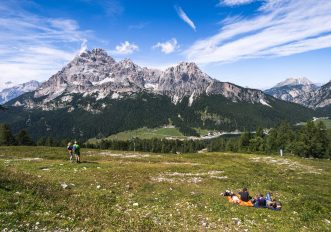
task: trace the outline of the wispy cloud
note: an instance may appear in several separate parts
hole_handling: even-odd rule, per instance
[[[261,57],[267,57],[286,56],[322,48],[331,47],[330,37],[331,35],[331,1],[315,0],[307,0],[303,1],[291,0],[265,0],[264,4],[259,10],[259,15],[252,19],[247,19],[239,18],[235,21],[231,20],[225,20],[223,27],[218,34],[213,36],[196,42],[188,49],[184,52],[189,59],[202,63],[223,62],[235,61],[242,59]]]
[[[115,16],[121,15],[124,11],[124,8],[121,3],[117,0],[81,0],[86,3],[87,3],[92,6],[100,8],[100,10],[108,16],[114,17]]]
[[[126,41],[122,43],[121,44],[116,46],[115,49],[115,50],[109,52],[112,54],[119,55],[123,55],[132,54],[134,52],[139,50],[139,48],[136,44],[132,43],[128,42],[130,41]]]
[[[174,38],[173,38],[169,40],[164,42],[159,42],[154,45],[153,46],[154,50],[156,48],[160,48],[163,53],[168,54],[175,52],[179,47],[177,40]]]
[[[177,6],[175,6],[175,9],[179,17],[186,23],[195,31],[196,31],[196,27],[194,23],[193,22],[182,9],[181,7]]]
[[[257,0],[220,0],[219,6],[220,5],[234,6],[248,4],[253,2]]]
[[[24,10],[21,6],[19,1],[9,1],[1,5],[0,10],[0,83],[6,80],[10,80],[14,82],[20,82],[27,81],[31,79],[44,80],[48,78],[57,71],[67,62],[72,59],[75,55],[79,53],[80,47],[85,46],[91,31],[84,31],[80,30],[78,23],[72,19],[56,18],[48,18],[35,15]]]
[[[150,24],[147,22],[140,22],[142,23],[134,24],[129,26],[129,30],[140,30],[144,28],[148,25]]]

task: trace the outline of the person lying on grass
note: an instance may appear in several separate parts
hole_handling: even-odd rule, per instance
[[[281,210],[282,206],[281,202],[277,201],[276,199],[272,199],[271,196],[272,194],[268,192],[266,196],[266,207],[273,210]]]
[[[255,197],[250,200],[246,202],[240,199],[240,195],[238,193],[238,195],[233,193],[229,190],[226,190],[225,192],[220,195],[227,196],[229,201],[235,204],[238,204],[242,206],[253,206],[257,208],[266,208],[274,210],[281,210],[282,204],[278,201],[275,199],[272,200],[271,195],[272,194],[268,192],[266,196],[266,198],[264,198],[263,194],[256,195]]]
[[[263,195],[264,194],[260,194],[258,195],[254,198],[252,200],[253,205],[254,203],[254,207],[261,208],[267,207],[266,206],[266,200]]]

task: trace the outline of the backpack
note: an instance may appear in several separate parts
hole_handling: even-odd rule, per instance
[[[75,154],[80,154],[80,146],[77,144],[74,145],[74,150]]]

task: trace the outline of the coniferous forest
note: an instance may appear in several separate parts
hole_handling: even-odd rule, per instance
[[[69,138],[73,138],[85,141],[85,140],[96,137],[100,134],[107,136],[123,131],[132,130],[144,127],[153,128],[169,124],[170,123],[177,127],[184,135],[191,136],[197,136],[197,132],[191,128],[203,128],[209,130],[225,131],[246,130],[254,131],[257,127],[270,128],[274,127],[285,120],[292,124],[299,122],[306,121],[319,114],[313,110],[299,105],[278,100],[270,97],[270,107],[260,104],[255,104],[244,102],[234,102],[220,95],[206,96],[202,96],[195,100],[190,107],[188,98],[184,98],[181,102],[174,104],[169,97],[146,93],[142,93],[123,99],[110,99],[106,98],[97,102],[92,98],[84,98],[79,95],[75,95],[70,105],[76,109],[69,112],[67,108],[60,108],[55,110],[27,109],[20,107],[12,107],[13,102],[8,102],[8,109],[0,113],[0,121],[9,125],[15,134],[19,132],[24,127],[32,138],[36,141],[42,137],[51,137],[57,140],[61,140]],[[102,111],[98,112],[90,112],[85,110],[87,104]],[[27,93],[24,97],[28,97],[32,93]],[[102,104],[106,107],[102,109]]]
[[[125,141],[102,139],[95,143],[87,143],[83,141],[79,141],[83,147],[89,148],[147,152],[160,153],[194,153],[206,148],[211,152],[225,151],[243,153],[277,154],[281,149],[284,155],[295,155],[308,158],[310,157],[317,158],[331,158],[331,131],[327,130],[323,122],[314,122],[310,121],[303,125],[294,127],[287,122],[282,122],[276,127],[267,131],[261,128],[257,128],[255,132],[245,131],[239,136],[222,136],[208,140],[184,140],[150,139],[143,139],[135,138]],[[13,135],[10,127],[6,124],[0,124],[0,145],[11,146],[21,145],[30,146],[60,146],[64,147],[71,139],[58,140],[52,137],[40,137],[37,141],[33,141],[26,130],[24,129]]]

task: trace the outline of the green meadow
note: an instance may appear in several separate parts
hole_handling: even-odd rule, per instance
[[[247,154],[224,153],[174,154],[158,154],[104,150],[82,149],[82,164],[70,163],[65,149],[48,147],[0,147],[0,231],[331,231],[331,160],[306,159],[290,156],[285,157]],[[238,191],[243,187],[247,187],[252,195],[269,191],[284,205],[281,211],[240,206],[229,203],[226,198],[219,195],[226,190]]]

